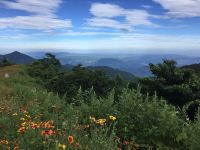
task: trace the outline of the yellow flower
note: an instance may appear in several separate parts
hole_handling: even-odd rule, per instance
[[[64,150],[66,149],[66,145],[64,144],[60,144],[59,142],[58,147]]]
[[[25,114],[25,117],[30,118],[31,118],[30,115]]]
[[[20,118],[21,121],[25,121],[25,118]]]
[[[102,126],[105,124],[106,120],[107,119],[98,119],[97,121],[96,119],[96,124],[98,124]]]
[[[22,128],[23,127],[27,125],[26,124],[28,123],[25,122],[21,123]]]
[[[96,122],[96,121],[95,117],[91,117],[91,115],[89,119],[94,122]]]
[[[12,116],[17,116],[18,114],[17,113],[13,113]]]
[[[115,121],[117,118],[114,116],[109,116],[109,119],[113,121]]]

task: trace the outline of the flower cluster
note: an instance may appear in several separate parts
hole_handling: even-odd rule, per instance
[[[100,119],[96,119],[95,117],[91,117],[91,115],[89,119],[93,122],[97,124],[102,126],[106,124],[107,119],[102,118]],[[109,118],[111,121],[115,121],[117,118],[114,116],[110,115]]]
[[[54,129],[54,125],[52,124],[55,123],[51,120],[43,122],[36,122],[32,121],[32,118],[29,114],[28,116],[28,112],[26,111],[22,112],[24,113],[24,116],[19,120],[24,121],[20,124],[20,128],[16,131],[19,133],[24,133],[26,130],[31,129],[35,130],[36,129],[44,129],[41,133],[42,136],[47,136],[56,134],[55,130],[52,129]],[[17,114],[13,114],[14,117]]]

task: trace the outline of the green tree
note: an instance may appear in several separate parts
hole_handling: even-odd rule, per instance
[[[0,63],[0,67],[4,67],[13,65],[14,64],[10,62],[7,58],[3,57],[2,61]]]
[[[27,70],[30,76],[37,78],[45,87],[49,88],[49,86],[51,82],[51,80],[57,76],[60,72],[61,65],[58,59],[56,59],[54,55],[47,53],[45,57],[45,58],[39,60],[28,66]]]
[[[147,92],[153,95],[156,91],[158,95],[163,97],[166,99],[172,104],[176,106],[182,107],[189,102],[194,100],[199,99],[200,95],[199,91],[200,89],[200,83],[198,78],[197,77],[191,70],[183,69],[176,67],[176,62],[172,60],[164,60],[164,62],[156,65],[152,64],[149,65],[151,71],[154,76],[153,77],[141,79],[140,82],[141,83],[143,92],[145,93]]]

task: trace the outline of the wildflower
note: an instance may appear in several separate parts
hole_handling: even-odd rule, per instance
[[[31,125],[30,125],[32,129],[36,129],[40,127],[37,123],[31,122]]]
[[[21,127],[16,131],[19,133],[24,133],[26,129],[25,127]]]
[[[25,121],[25,118],[20,118],[21,121]]]
[[[73,136],[68,136],[68,141],[71,145],[74,141],[74,140]]]
[[[66,149],[66,145],[64,144],[60,144],[59,142],[58,147],[64,150]]]
[[[53,123],[53,121],[51,120],[49,121],[48,121],[44,123],[44,128],[54,128]]]
[[[10,143],[6,140],[0,140],[0,145],[8,145]]]
[[[98,119],[97,121],[96,119],[96,124],[98,124],[102,126],[105,124],[106,120],[107,119]]]
[[[115,121],[117,118],[114,116],[109,116],[109,119],[113,121]]]
[[[52,105],[52,108],[56,108],[56,105]]]
[[[25,114],[25,117],[30,119],[31,118],[30,115]]]
[[[24,122],[20,124],[22,125],[20,126],[25,127],[27,123],[27,122]]]
[[[17,113],[13,113],[12,116],[17,116],[18,114]]]
[[[96,122],[96,121],[95,117],[91,117],[90,115],[90,120],[94,122]]]
[[[43,136],[47,136],[56,134],[57,133],[53,130],[45,130],[41,132],[42,137]]]
[[[20,147],[16,146],[15,145],[14,150],[19,150],[19,148]]]

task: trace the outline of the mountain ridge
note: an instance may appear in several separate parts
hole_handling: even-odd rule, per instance
[[[8,54],[2,55],[0,55],[0,59],[6,58],[7,59],[11,62],[15,64],[29,64],[33,63],[36,59],[35,59],[32,57],[28,55],[21,53],[17,51],[15,51],[13,52]]]

